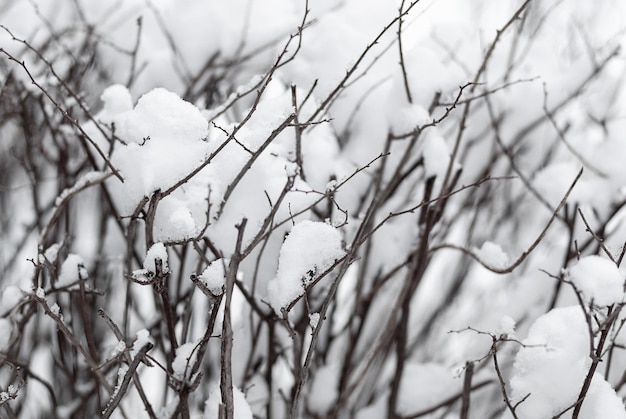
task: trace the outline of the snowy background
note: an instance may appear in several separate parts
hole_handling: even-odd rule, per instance
[[[0,417],[230,418],[626,418],[624,279],[626,179],[625,3],[618,0],[428,0],[416,1],[338,0],[126,1],[11,0],[0,3],[0,243]]]

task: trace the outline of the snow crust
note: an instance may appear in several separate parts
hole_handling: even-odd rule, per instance
[[[327,223],[304,220],[294,226],[282,246],[280,252],[278,270],[275,278],[269,282],[266,299],[278,314],[291,302],[304,293],[304,287],[327,269],[337,260],[346,255],[342,247],[342,237],[339,231]]]

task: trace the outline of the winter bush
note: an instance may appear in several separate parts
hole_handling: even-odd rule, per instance
[[[335,1],[69,1],[17,0],[0,6],[0,177],[0,270],[0,416],[10,418],[410,418],[626,418],[624,281],[626,178],[625,103],[624,4],[619,1],[457,0]]]

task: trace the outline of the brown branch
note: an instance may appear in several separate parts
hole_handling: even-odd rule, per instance
[[[570,186],[559,204],[552,214],[546,225],[532,244],[511,264],[503,268],[495,267],[484,261],[472,250],[466,247],[452,244],[441,244],[431,248],[431,252],[446,248],[458,250],[470,256],[484,267],[495,273],[503,274],[512,272],[516,268],[529,256],[544,238],[549,229],[559,213],[566,203],[568,198],[574,187],[582,175],[583,169],[581,168],[578,174]]]
[[[241,252],[245,228],[248,220],[244,217],[241,222],[236,227],[238,232],[235,250],[230,260],[224,295],[224,309],[221,346],[220,388],[223,410],[225,414],[224,419],[234,419],[234,408],[232,366],[233,334],[231,320],[231,303],[234,286],[242,256]]]

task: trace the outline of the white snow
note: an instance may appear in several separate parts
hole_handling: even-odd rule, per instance
[[[210,263],[198,278],[202,281],[205,286],[216,296],[220,295],[223,293],[226,277],[226,270],[230,261],[226,258],[220,258]]]
[[[134,358],[144,346],[148,343],[153,343],[153,341],[148,330],[146,329],[142,329],[136,332],[136,339],[133,344],[131,352],[131,357]]]
[[[338,394],[338,381],[340,370],[337,364],[328,364],[317,369],[313,378],[310,391],[307,398],[307,407],[321,416],[324,416],[337,400]]]
[[[498,244],[488,241],[483,243],[480,249],[475,249],[475,252],[479,259],[491,267],[502,269],[507,267],[509,263],[509,257]]]
[[[516,330],[515,332],[516,322],[512,317],[506,315],[501,318],[499,328],[495,331],[499,335],[504,335],[510,338],[516,338]]]
[[[118,369],[117,374],[117,381],[116,386],[114,391],[114,395],[119,390],[125,376],[128,371],[129,367],[127,364],[122,363]]]
[[[558,162],[551,164],[538,172],[533,181],[534,185],[540,194],[555,208],[560,202],[576,177],[582,165],[572,162]],[[583,174],[572,191],[569,198],[568,203],[578,203],[581,205],[587,205],[597,208],[605,208],[610,200],[611,192],[607,183],[594,176],[592,172],[587,169]]]
[[[424,161],[424,165],[427,177],[437,176],[438,182],[442,182],[450,162],[450,151],[445,141],[441,136],[435,135],[430,135],[423,139],[422,150]],[[455,160],[453,166],[453,170],[452,174],[461,167]]]
[[[282,245],[280,252],[278,270],[275,278],[268,283],[268,293],[266,299],[278,314],[291,302],[304,293],[304,287],[330,267],[335,261],[346,255],[342,247],[342,237],[339,231],[327,223],[305,220],[295,225]]]
[[[538,318],[533,324],[516,357],[514,365],[515,374],[511,380],[512,398],[514,403],[531,394],[518,408],[517,413],[521,419],[529,419],[551,417],[567,408],[576,401],[591,362],[589,355],[589,334],[581,306],[572,306],[554,309]],[[607,403],[614,415],[600,415],[601,417],[622,418],[626,417],[626,412],[609,384],[601,384],[605,380],[597,373],[592,380],[592,388],[585,400],[581,417],[600,417],[590,413],[597,408],[601,400]],[[620,404],[620,408],[615,408],[616,404]]]
[[[174,377],[179,380],[189,380],[191,379],[190,375],[191,369],[197,358],[197,353],[198,342],[188,342],[176,348],[176,355],[172,364],[172,368],[174,373]]]
[[[87,271],[85,268],[84,261],[81,256],[74,254],[69,254],[61,266],[59,277],[56,286],[61,287],[69,285],[78,281],[82,278],[86,279],[88,275]]]
[[[43,288],[39,287],[35,291],[37,298],[41,299],[45,299],[45,290]]]
[[[120,340],[113,349],[110,356],[111,358],[115,358],[116,357],[126,349],[126,345],[124,341],[122,340]]]
[[[400,391],[398,397],[398,413],[405,415],[409,415],[436,405],[444,400],[452,394],[460,392],[462,385],[462,380],[454,377],[453,371],[443,365],[435,363],[426,363],[406,362],[400,384]]]
[[[61,245],[60,243],[55,243],[47,248],[44,253],[44,258],[51,262],[52,262],[56,261]]]
[[[133,106],[132,103],[132,98],[129,91],[125,86],[118,84],[114,84],[105,89],[101,95],[100,98],[104,104],[103,112],[105,116],[120,114],[131,110]],[[101,120],[104,115],[100,115]],[[107,122],[106,120],[102,122]]]
[[[23,297],[24,295],[23,291],[18,287],[14,285],[10,285],[2,290],[0,301],[0,314],[8,311],[15,307]]]
[[[169,272],[167,251],[163,243],[158,242],[152,245],[148,251],[144,260],[143,268],[150,273],[155,274],[156,272],[156,263],[157,259],[160,259],[162,263],[162,273],[166,273]]]
[[[234,412],[234,419],[253,419],[253,413],[243,393],[237,387],[233,386]],[[221,402],[221,394],[219,386],[215,385],[209,394],[209,396],[205,404],[205,408],[203,416],[203,419],[219,419],[219,406]]]
[[[93,171],[84,174],[78,179],[74,185],[62,191],[57,197],[55,201],[55,206],[59,206],[67,197],[73,194],[89,185],[89,184],[98,183],[110,176],[108,172]]]
[[[105,102],[104,111],[96,117],[115,125],[115,135],[126,144],[116,145],[110,162],[121,172],[124,182],[111,178],[109,182],[112,194],[122,214],[130,215],[142,199],[157,190],[166,190],[201,163],[209,155],[210,145],[205,139],[208,134],[208,123],[198,108],[173,93],[161,88],[154,89],[142,96],[133,109],[128,109],[128,92],[124,92],[123,87],[115,86],[112,91],[107,91],[103,98]],[[187,215],[180,212],[170,221],[172,209],[162,223],[174,221],[181,231],[182,237],[178,237],[173,234],[172,240],[188,238],[190,231],[195,231]],[[186,193],[177,190],[177,196],[184,198]]]
[[[314,313],[310,313],[309,316],[309,324],[312,329],[315,329],[319,323],[320,318],[320,314],[316,312]]]
[[[595,255],[582,258],[573,266],[568,271],[568,279],[582,292],[584,299],[588,302],[592,301],[599,306],[607,306],[613,304],[622,302],[624,298],[624,279],[620,273],[618,267],[611,260]]]
[[[7,318],[0,318],[0,350],[4,350],[8,348],[8,344],[10,343],[12,331],[13,329],[11,320]]]

